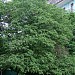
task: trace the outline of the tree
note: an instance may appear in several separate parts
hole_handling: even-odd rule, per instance
[[[2,46],[3,46],[3,50],[2,48],[0,48],[1,51],[0,54],[0,67],[4,67],[4,68],[8,65],[14,68],[16,68],[16,66],[20,69],[21,73],[30,73],[45,74],[62,75],[64,74],[67,75],[67,73],[70,68],[71,71],[71,66],[74,70],[75,67],[70,65],[68,69],[68,64],[63,60],[66,60],[69,64],[69,62],[67,59],[67,58],[72,61],[68,53],[69,53],[67,49],[66,45],[69,44],[70,39],[73,37],[73,34],[71,29],[72,27],[71,21],[70,21],[68,16],[67,15],[64,11],[65,10],[55,7],[57,6],[52,5],[48,5],[45,0],[25,0],[19,1],[21,0],[15,0],[14,2],[10,3],[3,4],[2,2],[0,5],[1,5],[0,10],[1,8],[2,12],[1,16],[7,16],[8,19],[5,19],[4,17],[3,21],[8,23],[9,25],[9,27],[3,31],[2,32],[5,36],[3,40],[4,42]],[[75,74],[75,72],[73,71],[70,73],[69,73],[70,75]],[[64,68],[62,70],[62,64]],[[1,52],[3,51],[3,53],[1,53]],[[64,57],[67,56],[69,57]],[[61,64],[58,64],[59,63]]]

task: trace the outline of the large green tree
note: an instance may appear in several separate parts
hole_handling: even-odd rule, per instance
[[[21,73],[26,73],[28,72],[33,73],[44,74],[61,75],[70,75],[75,74],[75,66],[74,64],[75,60],[74,56],[70,56],[69,53],[67,46],[72,38],[73,37],[71,20],[69,18],[68,14],[66,14],[64,10],[56,7],[57,6],[47,4],[45,0],[20,0],[16,0],[11,3],[5,3],[7,4],[0,3],[1,15],[0,13],[1,17],[0,21],[3,22],[10,24],[8,28],[4,28],[1,32],[0,45],[0,67],[5,68],[7,67],[5,66],[13,67],[14,69],[17,67],[19,68]]]

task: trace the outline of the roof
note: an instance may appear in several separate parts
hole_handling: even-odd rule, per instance
[[[66,4],[74,0],[48,0],[48,4],[54,4],[58,6],[59,7],[61,7]]]
[[[51,4],[56,4],[62,2],[64,0],[49,0],[47,1]]]

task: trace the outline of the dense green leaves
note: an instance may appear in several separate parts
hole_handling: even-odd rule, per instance
[[[74,53],[75,47],[74,48],[75,43],[74,43],[75,41],[72,40],[74,36],[74,16],[69,14],[66,14],[63,9],[57,8],[57,7],[52,5],[48,5],[45,0],[25,0],[19,1],[21,0],[15,0],[14,2],[5,4],[1,3],[0,6],[1,4],[0,8],[2,11],[0,14],[2,18],[1,20],[0,18],[0,22],[7,22],[9,25],[9,27],[1,31],[0,46],[0,67],[1,67],[5,68],[7,65],[13,67],[15,70],[16,66],[20,69],[21,74],[22,73],[26,73],[26,72],[42,74],[60,75],[74,75],[75,73],[75,64],[74,66],[75,59],[74,55],[72,53]],[[72,55],[68,54],[70,53],[70,51]],[[5,17],[6,15],[7,17],[7,18]],[[73,24],[72,22],[73,20]]]

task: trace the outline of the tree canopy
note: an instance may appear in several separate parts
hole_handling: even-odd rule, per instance
[[[72,12],[71,14],[67,13],[62,9],[55,7],[57,6],[47,4],[45,0],[20,0],[14,0],[13,2],[7,3],[3,4],[5,3],[0,2],[0,23],[3,25],[0,25],[0,67],[5,68],[8,66],[11,67],[20,69],[20,73],[28,73],[26,72],[41,74],[61,75],[74,75],[75,73],[75,54],[74,56],[75,48],[75,43],[74,36],[75,38],[74,29],[75,31],[74,26],[75,28],[74,21],[75,16]],[[8,27],[4,26],[3,22],[8,24]]]

